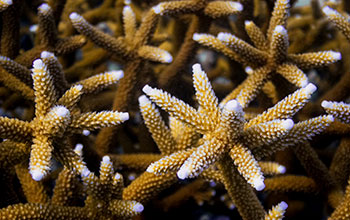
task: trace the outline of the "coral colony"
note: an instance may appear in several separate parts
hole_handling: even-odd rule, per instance
[[[0,210],[0,219],[235,219],[253,220],[310,219],[350,220],[350,103],[350,36],[350,1],[312,0],[302,7],[294,0],[172,0],[168,1],[112,0],[0,0]]]

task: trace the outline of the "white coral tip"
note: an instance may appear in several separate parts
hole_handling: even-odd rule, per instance
[[[41,59],[38,59],[34,60],[33,64],[33,68],[38,69],[42,69],[44,66],[44,64],[42,60]]]
[[[128,5],[131,4],[131,0],[124,0],[124,4]]]
[[[329,122],[333,122],[334,121],[334,117],[331,115],[327,115],[327,118],[326,118]]]
[[[337,60],[341,60],[342,56],[340,52],[337,52],[331,51],[331,56],[334,58],[332,59],[339,61]]]
[[[125,112],[126,113],[121,113],[120,115],[120,119],[123,121],[125,121],[129,119],[129,113]]]
[[[37,33],[35,32],[37,31],[39,26],[36,24],[34,25],[32,25],[29,27],[29,31],[33,33]]]
[[[300,86],[303,87],[307,86],[308,82],[309,83],[308,79],[304,79],[300,82]]]
[[[151,165],[147,167],[146,172],[153,173],[154,173],[154,168],[152,163]]]
[[[149,105],[151,102],[147,97],[146,95],[141,95],[138,99],[140,107],[141,106],[142,108],[142,106]]]
[[[278,206],[279,206],[281,210],[286,210],[288,208],[288,204],[286,203],[287,202],[281,201]]]
[[[194,73],[203,71],[202,70],[201,65],[198,63],[194,64],[192,67],[192,72]]]
[[[199,41],[201,39],[202,35],[203,34],[194,33],[192,39],[195,41]]]
[[[77,152],[78,152],[82,151],[83,147],[83,144],[79,143],[78,142],[75,146],[74,151]]]
[[[50,6],[46,3],[44,3],[40,5],[38,9],[42,12],[48,12],[46,11],[50,10]]]
[[[13,3],[12,0],[3,0],[3,3],[6,5],[11,5]]]
[[[188,167],[186,166],[182,166],[178,172],[177,173],[178,178],[182,180],[186,179],[189,175],[190,173],[190,171]]]
[[[90,175],[91,172],[90,171],[87,167],[84,167],[81,173],[81,174],[82,177],[86,177]]]
[[[123,10],[123,14],[124,14],[128,11],[132,12],[130,11],[132,11],[130,6],[127,4],[128,5],[124,6]]]
[[[323,102],[322,100],[321,106],[324,108],[331,108],[332,106],[332,102],[324,100]]]
[[[149,95],[153,92],[153,88],[148,85],[145,85],[142,90],[142,91],[148,95]]]
[[[282,126],[285,130],[289,130],[293,128],[294,124],[294,123],[292,119],[286,119],[288,120],[284,120],[281,125],[282,125]]]
[[[136,203],[133,207],[133,210],[136,212],[142,212],[144,210],[144,206],[140,203]]]
[[[66,107],[62,106],[56,106],[54,110],[56,114],[60,117],[65,117],[69,115],[70,115],[70,113],[68,109]]]
[[[107,164],[111,163],[110,158],[109,156],[103,156],[102,160],[103,162],[104,163],[109,163]]]
[[[74,12],[70,14],[69,17],[71,20],[79,20],[81,17],[78,13]]]
[[[234,111],[236,112],[242,109],[238,101],[236,100],[230,100],[230,101],[226,103],[225,108],[226,109],[229,111]]]
[[[51,57],[54,57],[54,54],[51,52],[47,51],[43,51],[41,54],[41,58],[43,59]]]
[[[228,208],[231,210],[235,209],[236,206],[232,203],[230,203]]]
[[[84,129],[82,132],[82,133],[84,136],[88,136],[92,133],[88,130]]]
[[[118,173],[116,173],[114,177],[114,179],[119,180],[122,178],[122,175]]]
[[[281,34],[286,34],[286,30],[282,25],[278,25],[275,27],[275,31]]]
[[[232,34],[221,32],[217,35],[217,37],[220,41],[227,42],[228,42],[231,35]]]
[[[278,165],[277,171],[282,174],[284,174],[286,171],[286,167],[282,165],[280,165],[279,167]]]
[[[234,9],[238,11],[242,11],[243,9],[243,8],[242,4],[241,4],[237,2],[229,2],[230,6]]]
[[[255,71],[249,66],[248,65],[245,69],[245,72],[250,75],[251,74]]]
[[[245,26],[248,26],[254,23],[251,21],[246,20],[244,23],[245,23]]]
[[[163,10],[163,6],[162,8],[161,4],[159,4],[157,5],[153,7],[152,6],[152,10],[153,10],[155,14],[161,14]]]
[[[172,55],[170,53],[166,52],[167,53],[164,53],[162,57],[162,61],[164,61],[166,63],[171,63],[173,59]]]
[[[322,10],[324,13],[325,14],[328,16],[335,15],[339,14],[333,9],[328,6],[325,6]]]
[[[110,71],[110,74],[114,76],[113,77],[117,80],[119,80],[124,77],[124,72],[121,70],[117,70],[119,71]]]
[[[79,85],[75,85],[75,88],[79,91],[81,91],[83,87],[81,84],[77,84]]]
[[[265,187],[265,185],[263,179],[262,179],[258,177],[259,178],[255,178],[252,185],[253,185],[256,190],[259,191],[263,190]]]
[[[44,173],[40,170],[31,170],[30,173],[33,179],[33,180],[38,181],[42,180],[43,176],[44,178]]]
[[[317,88],[314,84],[310,83],[305,87],[304,86],[306,93],[311,94],[315,92]]]

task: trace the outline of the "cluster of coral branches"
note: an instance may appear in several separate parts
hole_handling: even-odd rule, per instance
[[[311,219],[350,220],[350,103],[350,53],[350,1],[324,1],[312,0],[304,6],[292,0],[148,0],[0,0],[0,219],[158,219],[162,218],[209,219],[225,218],[250,220]]]

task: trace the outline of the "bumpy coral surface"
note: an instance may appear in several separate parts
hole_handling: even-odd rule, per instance
[[[0,219],[242,219],[246,220],[317,219],[350,220],[350,40],[350,1],[244,0],[172,0],[168,1],[110,0],[0,0]]]

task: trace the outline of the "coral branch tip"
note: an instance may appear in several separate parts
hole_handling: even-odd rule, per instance
[[[337,15],[338,13],[333,9],[328,6],[324,6],[326,7],[323,7],[322,11],[328,16]]]
[[[146,95],[142,95],[138,98],[139,104],[140,106],[144,106],[150,104],[151,103],[149,99],[148,99]]]
[[[37,181],[41,181],[43,179],[44,175],[44,173],[42,171],[38,170],[31,170],[30,173],[33,179],[33,180]]]
[[[217,37],[220,41],[227,42],[228,42],[231,35],[232,34],[221,32],[217,35]]]
[[[136,212],[142,212],[144,210],[144,206],[142,204],[138,203],[137,203],[133,206],[133,210]]]
[[[288,208],[288,204],[286,202],[282,201],[279,203],[279,205],[280,209],[285,210]]]
[[[75,21],[80,19],[81,17],[81,15],[77,14],[79,13],[74,12],[70,14],[69,17],[70,19]]]
[[[277,169],[278,172],[282,174],[284,174],[286,171],[286,167],[282,165],[280,165]]]
[[[332,102],[324,100],[323,102],[322,100],[321,106],[324,108],[331,108],[332,106]]]
[[[305,87],[305,91],[309,94],[311,94],[315,92],[317,88],[314,84],[310,83]]]
[[[129,119],[129,113],[121,113],[120,118],[122,121],[125,121]]]
[[[294,124],[293,120],[292,119],[288,119],[282,122],[282,126],[285,130],[289,130],[293,128]]]
[[[263,190],[265,187],[265,185],[263,179],[259,178],[257,178],[253,181],[253,185],[256,190],[259,191]]]
[[[38,9],[40,10],[38,11],[44,12],[48,12],[46,11],[50,10],[50,6],[46,3],[44,3],[40,5]]]

